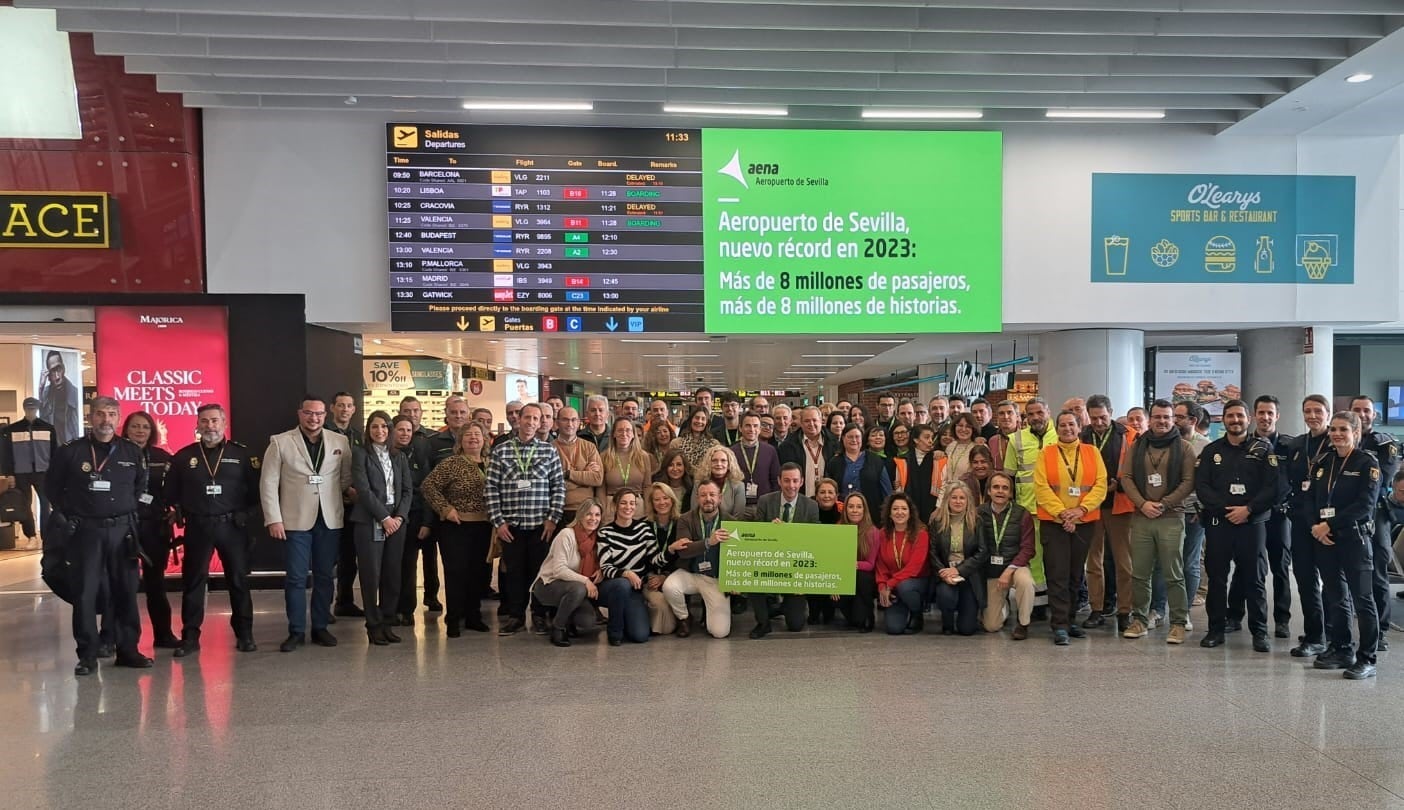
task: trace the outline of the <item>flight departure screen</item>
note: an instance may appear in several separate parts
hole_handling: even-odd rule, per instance
[[[644,333],[704,330],[701,131],[597,128],[517,127],[390,123],[387,127],[387,217],[393,330],[399,331]]]

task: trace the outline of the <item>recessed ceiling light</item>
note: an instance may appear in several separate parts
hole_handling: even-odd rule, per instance
[[[876,356],[872,354],[823,354],[821,355],[800,355],[805,359],[819,359],[842,358],[862,358],[866,359]]]
[[[557,365],[560,366],[564,366],[567,364],[563,361],[557,361]]]
[[[677,357],[680,359],[703,358],[718,358],[720,355],[712,354],[696,354],[679,356],[666,354],[642,354],[638,357],[651,359],[662,358],[667,359]]]
[[[869,108],[861,110],[861,117],[865,119],[926,119],[969,120],[982,119],[984,114],[982,110],[934,109]]]
[[[571,366],[571,370],[575,371],[579,371],[581,369],[578,367]]]
[[[904,344],[908,342],[907,340],[883,339],[821,339],[814,342],[821,344]]]
[[[655,343],[678,344],[708,344],[710,341],[703,339],[620,339],[620,343]]]
[[[844,363],[810,363],[806,364],[792,364],[792,368],[847,368],[852,364]]]
[[[774,107],[743,105],[672,104],[663,104],[664,113],[703,115],[740,115],[782,117],[788,115],[788,107]]]
[[[415,349],[413,350],[417,353],[422,353],[425,351],[422,349]]]
[[[1349,83],[1362,83],[1370,81],[1374,78],[1373,74],[1366,72],[1357,72],[1347,77],[1346,80]]]
[[[525,102],[503,101],[464,101],[461,107],[466,110],[493,111],[537,111],[556,112],[579,111],[593,111],[593,102]]]
[[[1128,110],[1108,109],[1048,108],[1045,114],[1047,118],[1054,119],[1162,119],[1167,115],[1163,110]]]

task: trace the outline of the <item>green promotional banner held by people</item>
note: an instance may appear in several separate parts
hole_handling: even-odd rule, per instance
[[[851,595],[855,594],[857,546],[857,535],[855,526],[835,526],[812,524],[749,522],[725,522],[724,527],[729,533],[728,541],[721,543],[719,581],[722,592],[828,595]]]
[[[703,133],[703,205],[706,329],[710,332],[740,334],[829,334],[959,332],[997,332],[1001,330],[1002,193],[1000,132],[838,131],[705,129]]]

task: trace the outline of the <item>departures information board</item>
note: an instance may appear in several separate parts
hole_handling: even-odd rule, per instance
[[[456,124],[388,123],[387,129],[386,182],[392,330],[401,331],[596,333],[699,332],[704,329],[701,133],[696,130],[476,126]]]

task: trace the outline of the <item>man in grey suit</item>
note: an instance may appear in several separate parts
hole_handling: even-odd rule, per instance
[[[760,497],[755,508],[755,520],[761,522],[818,524],[819,520],[818,503],[800,493],[803,482],[803,471],[798,464],[790,462],[782,465],[779,477],[779,491],[768,493]],[[808,604],[804,595],[786,594],[782,598],[781,607],[787,631],[796,632],[804,628]],[[751,594],[749,600],[757,624],[749,634],[752,639],[762,638],[770,632],[770,624],[773,613],[770,602],[772,594]]]

